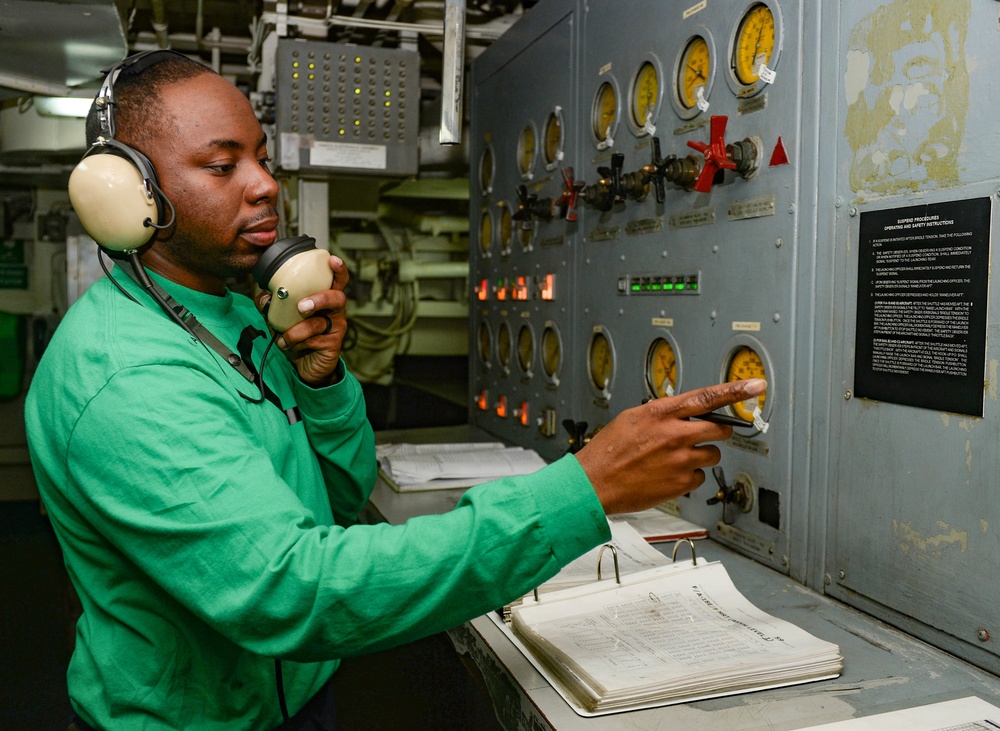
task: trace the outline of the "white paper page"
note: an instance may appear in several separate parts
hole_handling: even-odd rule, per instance
[[[389,443],[376,445],[376,456],[380,459],[384,457],[439,453],[444,452],[466,452],[478,450],[503,450],[507,446],[501,442],[463,442],[461,443],[438,443],[424,444],[402,443]]]
[[[609,542],[615,546],[618,556],[619,574],[623,576],[670,563],[669,559],[654,548],[628,523],[611,520],[609,523],[612,536]],[[598,546],[568,564],[554,577],[542,585],[541,589],[576,585],[597,580],[597,557],[601,554],[601,578],[615,580],[614,556],[609,548],[600,553],[602,546]]]
[[[735,588],[721,564],[715,563],[700,567],[683,582],[651,581],[613,589],[569,602],[543,601],[514,609],[516,623],[519,614],[524,626],[544,637],[547,643],[613,692],[625,691],[639,684],[675,678],[682,681],[718,667],[731,669],[737,660],[752,667],[764,667],[781,661],[782,656],[797,656],[817,648],[835,648],[787,622],[768,616],[749,603]]]
[[[998,731],[1000,727],[1000,708],[974,696],[960,699],[905,709],[898,711],[804,728],[800,731]]]
[[[478,478],[495,478],[533,473],[546,466],[546,462],[534,451],[521,448],[508,448],[501,450],[484,450],[437,452],[429,454],[395,455],[383,460],[383,467],[399,485],[439,479]]]

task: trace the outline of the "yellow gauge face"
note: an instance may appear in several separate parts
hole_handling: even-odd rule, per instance
[[[529,372],[534,353],[534,337],[531,329],[526,325],[520,328],[518,336],[517,349],[518,363],[522,371]]]
[[[512,342],[510,329],[505,321],[500,327],[497,338],[497,355],[499,363],[503,366],[507,366],[510,359]]]
[[[560,339],[557,331],[552,326],[547,326],[544,330],[542,336],[542,366],[546,375],[551,378],[555,376],[559,371],[561,364],[562,356]]]
[[[618,115],[618,102],[616,93],[611,83],[603,82],[598,90],[594,105],[592,122],[593,132],[596,138],[600,142],[606,141],[610,134]]]
[[[479,328],[478,338],[479,354],[483,363],[488,363],[490,359],[492,350],[491,343],[491,335],[487,323],[483,322]]]
[[[480,176],[481,190],[485,192],[489,191],[492,186],[494,165],[493,160],[492,148],[486,147],[483,152],[480,164]]]
[[[560,152],[562,148],[563,138],[562,123],[559,115],[553,112],[548,117],[544,131],[544,142],[543,151],[546,164],[552,164],[558,161]]]
[[[517,157],[518,169],[522,176],[527,174],[531,170],[534,159],[536,148],[536,140],[534,128],[529,124],[523,128],[518,140],[517,153]]]
[[[612,349],[609,341],[603,333],[595,332],[591,340],[589,351],[589,367],[591,380],[594,387],[601,391],[606,390],[611,380],[613,373],[613,360]]]
[[[656,67],[649,61],[642,63],[637,73],[633,84],[632,109],[633,120],[637,127],[643,127],[652,120],[655,112],[660,90],[659,76]]]
[[[489,250],[492,239],[492,218],[488,211],[483,211],[481,218],[480,229],[480,244],[481,250],[486,254]]]
[[[760,355],[750,347],[741,347],[732,355],[727,369],[726,380],[730,382],[740,380],[755,378],[767,379],[767,375]],[[766,391],[759,395],[756,399],[752,398],[732,405],[733,410],[737,416],[747,421],[754,421],[753,410],[756,405],[762,412],[766,402]]]
[[[698,103],[698,93],[700,88],[703,95],[707,93],[707,85],[712,69],[712,61],[711,52],[706,40],[700,36],[695,36],[688,43],[681,58],[677,81],[679,100],[685,109],[693,109]]]
[[[647,383],[651,391],[657,398],[674,395],[677,385],[677,363],[676,354],[672,346],[666,339],[658,338],[651,345],[647,354],[647,362],[646,375]]]
[[[500,240],[501,247],[505,250],[509,248],[512,239],[513,231],[513,226],[512,215],[510,207],[502,204],[501,208],[499,228]]]
[[[761,64],[769,65],[775,45],[775,21],[771,9],[766,5],[760,3],[751,7],[743,17],[737,31],[734,47],[733,69],[737,79],[741,84],[751,85],[757,82],[759,77],[758,71]]]

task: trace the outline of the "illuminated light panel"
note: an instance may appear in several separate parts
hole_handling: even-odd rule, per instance
[[[481,301],[485,301],[488,299],[489,289],[489,283],[487,279],[483,279],[480,283],[476,288],[476,292],[477,298]]]
[[[496,291],[497,299],[504,302],[507,298],[507,290],[506,283],[504,279],[497,280]]]
[[[488,389],[483,389],[478,397],[476,402],[478,407],[481,411],[487,411],[489,408]]]
[[[518,417],[519,423],[523,426],[527,427],[529,424],[529,415],[528,402],[522,402],[519,411]]]
[[[555,275],[550,273],[551,274],[546,274],[542,280],[540,291],[542,300],[549,301],[554,300],[554,285]]]
[[[497,416],[502,418],[506,418],[507,414],[507,399],[505,395],[500,395],[496,404],[495,409]]]
[[[513,284],[512,287],[512,299],[519,301],[527,301],[529,297],[527,279],[525,276],[519,276]]]

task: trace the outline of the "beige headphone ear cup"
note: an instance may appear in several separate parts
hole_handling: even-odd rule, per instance
[[[70,176],[68,188],[71,203],[85,230],[101,246],[116,251],[136,249],[149,241],[156,229],[145,225],[145,221],[159,222],[159,209],[156,199],[147,193],[147,186],[141,173],[132,162],[116,154],[98,153],[88,155],[77,165]]]

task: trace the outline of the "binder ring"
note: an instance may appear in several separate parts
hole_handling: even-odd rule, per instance
[[[601,560],[605,549],[610,549],[612,553],[615,572],[616,583],[621,584],[621,583],[617,550],[615,546],[609,543],[602,546],[598,554],[597,563],[597,580],[601,581]]]
[[[686,543],[690,546],[692,562],[695,565],[697,565],[695,545],[691,539],[687,538],[683,538],[677,540],[674,544],[672,555],[672,560],[675,561],[678,549],[682,543]]]

